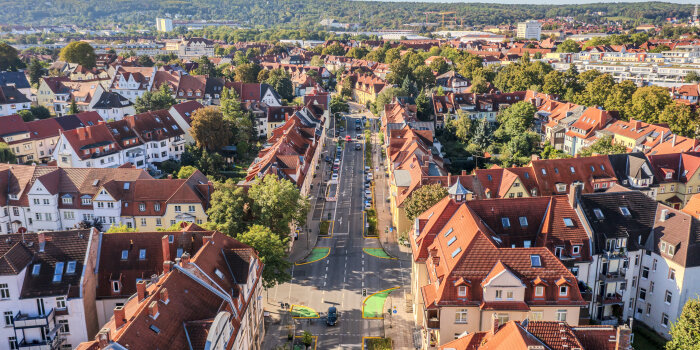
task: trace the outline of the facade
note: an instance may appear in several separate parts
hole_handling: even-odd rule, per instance
[[[192,38],[166,41],[165,51],[175,52],[179,58],[190,59],[200,58],[201,56],[214,57],[214,42],[204,38]]]
[[[13,86],[3,85],[5,86],[0,86],[0,116],[4,116],[17,113],[22,110],[29,110],[31,103],[30,99],[25,96],[20,90]]]
[[[541,35],[542,25],[540,22],[533,20],[522,22],[517,23],[517,31],[516,36],[517,38],[528,39],[540,40]]]
[[[157,31],[162,32],[169,32],[173,30],[173,23],[172,19],[168,18],[156,18],[156,23]]]

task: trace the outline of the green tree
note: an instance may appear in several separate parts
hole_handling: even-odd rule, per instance
[[[248,192],[250,198],[252,203],[251,208],[256,223],[269,227],[272,231],[282,237],[287,237],[290,232],[292,225],[303,226],[306,220],[309,204],[307,199],[301,196],[299,189],[290,181],[285,179],[280,179],[276,176],[272,175],[268,175],[262,178],[257,178],[252,184]]]
[[[302,342],[305,346],[307,349],[312,345],[313,341],[313,337],[311,333],[305,330],[304,329],[302,336]]]
[[[493,129],[491,124],[486,118],[482,118],[478,123],[475,128],[474,132],[471,139],[472,144],[477,145],[479,149],[484,150],[488,148],[493,142]]]
[[[632,96],[626,115],[630,118],[643,121],[649,123],[658,123],[661,113],[672,101],[667,89],[659,86],[646,86],[636,90]]]
[[[3,142],[0,142],[0,163],[15,163],[17,159],[15,155],[12,151],[8,144]]]
[[[418,119],[423,121],[427,121],[432,119],[433,112],[433,108],[431,99],[425,94],[425,90],[421,90],[415,100],[416,105],[417,109],[417,115]]]
[[[666,106],[659,116],[659,122],[668,124],[673,133],[688,137],[694,137],[697,124],[697,114],[688,105],[672,102]]]
[[[395,97],[408,96],[407,92],[400,88],[393,87],[389,88],[385,88],[382,92],[378,94],[376,99],[375,104],[378,110],[383,110],[385,105],[391,102]]]
[[[528,130],[528,131],[514,135],[505,143],[501,150],[501,156],[499,159],[501,162],[503,167],[512,166],[522,166],[526,164],[530,161],[531,156],[535,151],[540,140],[539,136],[535,133]]]
[[[184,166],[180,168],[177,174],[177,178],[180,179],[186,179],[190,177],[191,175],[197,171],[197,169],[193,166],[187,165],[189,166]]]
[[[35,120],[35,118],[33,114],[32,114],[30,110],[19,110],[17,114],[21,116],[24,122],[29,122]]]
[[[203,75],[211,77],[217,77],[222,76],[215,66],[207,56],[202,56],[196,60],[197,66],[192,72],[192,74],[197,75]]]
[[[568,39],[563,42],[557,46],[556,52],[563,53],[576,53],[580,51],[581,49],[580,45],[575,41],[571,39]]]
[[[28,72],[29,80],[30,84],[37,87],[39,86],[40,80],[44,73],[44,69],[38,59],[32,59],[30,64],[28,68]]]
[[[67,114],[72,115],[70,114],[75,114],[79,113],[79,110],[75,101],[76,100],[71,100],[71,103],[67,112]]]
[[[562,96],[566,93],[567,88],[566,79],[564,73],[554,70],[545,75],[543,82],[542,91],[547,94],[552,94]]]
[[[608,74],[603,74],[596,77],[592,82],[588,83],[582,92],[576,95],[574,102],[578,104],[589,106],[603,106],[610,95],[615,84],[614,78]]]
[[[607,155],[614,154],[627,153],[627,149],[624,145],[614,144],[612,136],[604,136],[596,140],[591,146],[583,148],[579,151],[577,155],[583,157],[595,155]]]
[[[428,185],[425,185],[414,191],[411,194],[405,201],[405,208],[406,214],[409,220],[412,221],[421,214],[436,204],[448,195],[447,190],[440,184],[432,184]]]
[[[584,87],[592,82],[598,77],[603,74],[600,71],[593,69],[589,70],[587,70],[583,72],[578,75],[578,79],[582,87]]]
[[[143,67],[152,67],[156,64],[154,62],[149,55],[140,55],[139,57],[138,55],[137,62],[138,64]]]
[[[498,115],[498,120],[500,124],[499,128],[495,131],[495,136],[505,142],[509,141],[513,137],[517,135],[522,134],[529,130],[532,126],[536,109],[530,102],[525,101],[521,101],[510,106]]]
[[[279,69],[274,69],[269,72],[269,76],[266,82],[268,85],[272,86],[275,91],[280,94],[283,99],[290,100],[294,98],[294,89],[289,75],[283,68],[277,68]]]
[[[261,261],[264,265],[262,276],[263,288],[268,289],[280,284],[291,280],[291,276],[288,271],[291,265],[286,256],[285,252],[286,240],[282,239],[267,227],[260,225],[252,225],[249,230],[236,236],[239,241],[252,247],[258,254]]]
[[[418,88],[417,88],[415,83],[411,80],[409,76],[406,76],[401,86],[402,90],[407,92],[407,95],[412,97],[417,96],[418,92]]]
[[[540,155],[542,159],[552,159],[571,158],[571,156],[567,154],[560,150],[555,149],[555,147],[550,144],[546,144],[544,148]]]
[[[435,85],[436,78],[432,71],[429,67],[423,65],[418,67],[413,70],[412,74],[415,80],[418,89],[427,89]]]
[[[331,96],[330,109],[333,114],[344,112],[342,113],[349,113],[349,104],[341,97],[337,95]]]
[[[18,52],[15,48],[4,42],[0,43],[0,71],[16,71],[17,69],[24,68],[24,63],[19,59]]]
[[[224,183],[216,182],[215,187],[216,191],[212,192],[210,208],[207,210],[208,220],[206,224],[209,229],[216,230],[233,237],[247,230],[249,224],[248,209],[250,205],[249,199],[243,187],[237,185],[235,181],[231,179],[227,179]]]
[[[325,66],[325,62],[323,60],[320,55],[314,55],[310,61],[310,66],[319,67],[323,67]]]
[[[351,57],[357,59],[363,59],[369,52],[368,48],[362,47],[353,47],[345,54],[347,57]]]
[[[700,77],[695,71],[691,71],[685,76],[684,81],[687,83],[695,83],[700,82]]]
[[[666,343],[665,350],[696,350],[700,348],[700,299],[696,298],[689,299],[686,301],[680,316],[676,321],[671,323],[671,328],[669,332],[671,337],[670,341]]]
[[[229,122],[225,120],[220,110],[210,105],[209,107],[201,108],[195,111],[192,115],[192,119],[190,132],[197,146],[209,150],[217,150],[229,144],[232,134],[231,126]]]
[[[30,110],[33,116],[37,119],[47,119],[51,117],[50,111],[46,108],[46,107],[38,105],[36,106],[32,106],[31,105]]]
[[[341,56],[345,54],[345,50],[340,44],[336,43],[330,45],[325,47],[322,52],[323,55],[326,55]]]
[[[96,61],[96,55],[94,49],[91,45],[86,42],[80,41],[73,41],[63,48],[60,52],[60,59],[67,62],[80,64],[84,67],[89,69],[95,67]]]
[[[489,84],[485,77],[481,75],[476,75],[478,76],[474,76],[470,90],[471,93],[480,94],[488,92]]]
[[[625,118],[625,112],[629,109],[629,105],[633,95],[637,88],[635,84],[632,81],[626,80],[615,85],[611,90],[604,104],[604,109],[611,111],[618,111],[621,118]]]
[[[244,63],[236,66],[235,71],[235,81],[247,83],[253,83],[257,82],[257,78],[258,74],[261,69],[257,64],[253,63]]]
[[[247,153],[254,135],[254,133],[252,121],[248,113],[243,110],[239,97],[233,88],[229,89],[225,88],[222,92],[220,103],[220,109],[224,118],[229,124],[232,129],[232,133],[236,144],[239,155],[243,155]]]
[[[450,66],[449,66],[444,58],[440,57],[441,58],[436,58],[430,63],[429,67],[432,71],[437,72],[438,75],[442,74],[446,72],[450,69]]]
[[[122,224],[118,225],[112,224],[106,232],[107,233],[120,233],[133,232],[137,232],[137,229],[133,228],[129,228],[126,224]]]
[[[353,84],[352,79],[351,81],[350,77],[345,77],[347,78],[343,79],[341,85],[339,85],[339,93],[344,97],[348,98],[352,96]]]
[[[141,113],[158,110],[169,109],[173,105],[177,103],[168,84],[163,83],[156,92],[146,91],[143,95],[137,98],[134,106],[137,113]]]
[[[446,128],[451,132],[462,142],[466,144],[470,142],[470,131],[472,127],[472,120],[467,114],[460,110],[458,110],[456,117],[447,119],[446,122]]]

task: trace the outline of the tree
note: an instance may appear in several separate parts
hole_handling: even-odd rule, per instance
[[[325,47],[322,52],[323,55],[341,56],[345,54],[345,50],[339,43],[335,43]]]
[[[118,225],[112,224],[106,232],[107,233],[113,233],[132,232],[137,232],[137,229],[133,228],[129,228],[126,224],[122,224]]]
[[[672,102],[667,89],[659,86],[646,86],[636,90],[632,96],[626,115],[631,118],[649,123],[659,123],[659,117],[664,108]]]
[[[285,249],[286,239],[282,239],[267,227],[258,224],[250,226],[249,230],[236,236],[239,241],[250,246],[255,249],[264,267],[262,272],[263,286],[266,290],[279,284],[287,282],[291,280],[291,276],[288,271],[291,264],[286,258]]]
[[[278,92],[283,99],[290,100],[294,98],[294,89],[289,75],[283,68],[277,68],[279,69],[274,69],[269,72],[269,76],[266,82],[268,85],[272,86],[274,90]]]
[[[580,51],[581,49],[580,45],[575,41],[571,39],[568,39],[563,42],[557,46],[556,52],[563,53],[575,53]]]
[[[431,99],[425,94],[425,90],[421,90],[415,100],[416,105],[417,109],[417,115],[418,119],[422,121],[426,121],[431,120],[433,113],[433,108]]]
[[[351,57],[357,59],[363,59],[369,52],[368,48],[362,47],[353,47],[345,54],[347,57]]]
[[[140,66],[147,67],[153,67],[155,63],[153,61],[149,55],[141,55],[137,57],[137,62]]]
[[[407,92],[400,88],[392,87],[384,89],[381,93],[378,94],[376,99],[375,104],[378,110],[383,110],[385,105],[391,102],[395,97],[400,96],[408,96]]]
[[[470,90],[471,93],[480,94],[485,93],[488,91],[489,83],[484,76],[480,75],[478,75],[473,78]]]
[[[688,105],[672,102],[666,106],[659,116],[659,122],[668,124],[673,133],[688,137],[694,137],[697,124],[697,115]]]
[[[220,110],[210,105],[209,107],[201,108],[195,111],[192,115],[192,119],[190,132],[198,147],[210,150],[217,150],[229,144],[232,134],[231,126],[229,122],[225,120]]]
[[[666,350],[688,350],[700,348],[700,299],[696,298],[691,298],[686,301],[680,316],[676,321],[671,323],[671,327],[669,332],[671,336],[671,340],[665,346]]]
[[[240,117],[243,112],[240,99],[236,91],[232,88],[223,88],[220,98],[220,109],[224,117],[230,120],[234,120]]]
[[[217,77],[221,75],[219,71],[217,70],[215,66],[207,56],[202,56],[196,60],[197,66],[192,72],[192,74],[197,75],[204,75],[210,77]]]
[[[686,83],[695,83],[700,82],[700,76],[694,71],[690,71],[685,77],[684,79]]]
[[[335,113],[339,113],[343,112],[345,113],[349,113],[349,104],[341,97],[337,95],[333,95],[331,99],[330,106],[330,111],[335,114]]]
[[[324,61],[323,60],[320,55],[314,55],[310,61],[310,66],[317,67],[324,67],[325,65]]]
[[[311,333],[305,330],[304,331],[302,335],[302,342],[306,347],[307,349],[312,345],[313,341],[313,337]]]
[[[582,92],[576,95],[574,102],[580,104],[588,106],[603,106],[605,103],[615,85],[614,79],[608,74],[603,74],[598,76],[592,81],[588,83]]]
[[[17,159],[15,155],[7,143],[3,142],[0,142],[0,163],[15,163]]]
[[[67,112],[67,114],[69,114],[70,115],[79,113],[79,110],[75,101],[76,100],[71,100],[71,103]]]
[[[512,105],[499,114],[498,118],[500,125],[498,129],[495,133],[495,136],[505,142],[509,141],[514,136],[524,133],[532,127],[534,116],[536,109],[530,102],[522,101]]]
[[[24,122],[29,122],[35,120],[35,118],[33,114],[32,114],[30,110],[19,110],[17,114],[21,116]]]
[[[528,130],[528,131],[514,135],[504,144],[501,150],[501,156],[499,160],[501,161],[503,167],[510,166],[523,166],[529,162],[538,145],[540,138],[536,133]]]
[[[540,155],[542,159],[552,159],[571,158],[571,156],[567,154],[562,151],[557,149],[553,146],[551,144],[547,144],[544,148]]]
[[[431,184],[429,185],[425,185],[414,191],[405,201],[405,208],[406,214],[409,220],[412,221],[421,214],[433,206],[448,195],[447,190],[440,184]]]
[[[19,59],[18,52],[15,48],[4,42],[0,43],[0,71],[16,71],[16,70],[24,67],[24,63]]]
[[[426,89],[431,87],[435,84],[435,80],[436,82],[435,76],[432,71],[429,67],[422,65],[424,66],[419,66],[413,70],[412,74],[415,80],[418,89]]]
[[[177,178],[180,179],[186,179],[190,177],[191,175],[197,171],[197,169],[193,166],[187,165],[189,166],[185,166],[181,167],[177,174]]]
[[[210,208],[207,210],[208,220],[206,224],[209,229],[216,230],[233,237],[248,229],[249,221],[247,211],[250,205],[250,203],[244,188],[239,186],[231,179],[227,179],[225,183],[216,182],[215,187],[216,191],[212,192]]]
[[[626,80],[620,83],[616,84],[612,88],[604,104],[604,108],[609,111],[618,111],[620,117],[624,117],[624,113],[629,109],[629,105],[632,97],[637,88],[635,84],[632,81]]]
[[[308,200],[301,196],[299,189],[290,181],[285,179],[280,179],[274,175],[266,175],[265,177],[256,179],[252,184],[248,192],[248,195],[252,203],[251,207],[252,213],[256,223],[269,227],[272,231],[282,237],[287,237],[293,224],[300,226],[305,223],[309,205]]]
[[[461,142],[465,143],[469,143],[470,137],[470,131],[472,127],[472,122],[471,118],[467,114],[460,110],[458,110],[456,117],[447,119],[446,124],[446,128],[452,132]]]
[[[479,147],[479,149],[484,150],[488,148],[493,142],[493,129],[491,124],[486,118],[482,118],[477,125],[471,139],[471,142]]]
[[[235,81],[247,83],[253,83],[257,82],[257,78],[258,74],[261,69],[257,64],[253,63],[244,63],[236,66],[235,71]]]
[[[43,106],[38,105],[36,106],[30,106],[30,110],[33,116],[37,119],[47,119],[51,117],[50,111],[45,107]]]
[[[566,93],[567,87],[566,81],[564,73],[554,70],[545,75],[543,82],[542,91],[547,94],[552,94],[562,96]]]
[[[402,90],[407,92],[407,95],[412,97],[417,96],[418,92],[418,90],[415,83],[411,80],[409,76],[406,76],[401,86]]]
[[[614,144],[612,136],[603,136],[594,142],[591,146],[581,149],[577,155],[583,157],[595,155],[607,155],[614,154],[627,153],[627,149],[624,145]]]
[[[250,143],[255,134],[253,128],[252,121],[248,113],[243,110],[239,97],[234,89],[225,89],[222,92],[220,103],[220,109],[226,121],[230,124],[236,145],[237,149],[239,155],[247,154]]]
[[[450,68],[445,59],[441,57],[433,59],[429,66],[429,67],[432,71],[437,72],[438,75],[442,74],[448,71]]]
[[[146,91],[143,95],[137,98],[134,106],[137,113],[141,113],[158,110],[169,109],[172,105],[176,104],[176,101],[168,84],[163,83],[156,92]]]
[[[94,49],[91,45],[86,42],[80,41],[75,41],[70,43],[66,46],[60,51],[60,59],[67,62],[80,64],[84,67],[89,69],[95,67],[96,63],[96,55]]]
[[[31,85],[38,87],[40,80],[44,73],[44,69],[40,62],[36,59],[32,59],[30,64],[28,70],[29,81]]]
[[[343,79],[341,84],[339,94],[340,92],[341,96],[346,97],[348,98],[352,96],[353,84],[352,79],[351,81],[350,77],[347,77]]]

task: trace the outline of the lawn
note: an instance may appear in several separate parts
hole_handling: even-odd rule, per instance
[[[319,234],[322,236],[326,236],[329,234],[330,226],[330,221],[325,221],[325,220],[320,222],[320,230]]]
[[[315,262],[323,259],[328,256],[330,252],[330,248],[326,247],[316,247],[318,248],[313,248],[310,254],[307,258],[302,261],[298,263],[295,264],[300,265],[301,265]]]
[[[391,350],[392,348],[392,342],[391,338],[367,338],[365,341],[365,349],[370,350]]]
[[[365,298],[362,305],[362,318],[378,319],[383,319],[384,305],[385,301],[391,292],[398,289],[398,287],[392,288],[375,293]]]
[[[298,305],[292,305],[291,310],[292,317],[297,318],[318,318],[319,314],[313,309],[309,307]]]

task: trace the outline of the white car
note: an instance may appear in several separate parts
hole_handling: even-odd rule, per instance
[[[367,181],[369,181],[373,180],[373,175],[370,171],[368,174],[367,172]]]
[[[366,172],[364,173],[370,172],[371,168],[369,166],[365,166],[364,170]]]
[[[334,174],[336,173],[332,174],[331,180],[338,180],[338,174]]]
[[[371,209],[371,202],[367,202],[369,201],[365,202],[365,209]]]
[[[334,161],[334,165],[338,166],[340,165],[340,161],[341,160],[337,159]]]
[[[365,189],[365,197],[369,199],[371,199],[372,195],[371,190],[367,189],[366,191]]]

